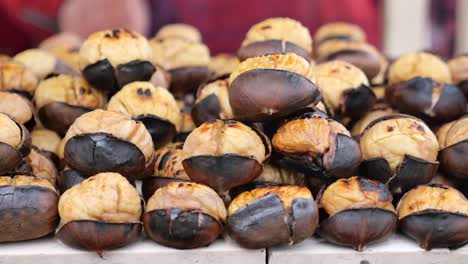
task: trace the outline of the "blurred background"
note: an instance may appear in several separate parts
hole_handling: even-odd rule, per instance
[[[11,55],[28,48],[35,47],[44,38],[61,31],[73,32],[85,37],[92,32],[108,28],[125,27],[141,32],[150,37],[163,25],[178,22],[192,24],[202,32],[204,40],[213,54],[224,52],[234,53],[239,47],[248,29],[254,24],[269,17],[286,16],[300,21],[314,33],[319,26],[327,22],[342,21],[358,24],[366,31],[369,42],[390,56],[396,56],[407,51],[426,50],[433,52],[443,57],[448,57],[468,50],[468,1],[460,0],[282,0],[106,0],[0,0],[0,52]]]

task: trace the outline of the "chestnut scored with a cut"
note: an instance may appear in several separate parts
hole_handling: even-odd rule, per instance
[[[151,62],[151,48],[145,37],[136,32],[125,29],[108,30],[92,33],[83,44],[80,50],[80,66],[83,76],[92,86],[111,94],[117,92],[120,88],[129,83],[135,81],[149,81],[155,69]]]
[[[2,198],[0,205],[0,221],[2,224],[2,231],[0,234],[0,242],[9,242],[27,240],[43,237],[53,232],[59,223],[60,219],[58,214],[57,205],[59,200],[59,196],[53,186],[48,181],[37,178],[33,176],[18,175],[13,177],[5,176],[0,176],[0,194]]]
[[[52,186],[56,186],[56,183],[58,174],[57,169],[52,159],[50,159],[48,154],[37,148],[33,146],[30,153],[15,167],[12,171],[8,172],[9,175],[33,175],[39,179],[48,181]]]
[[[460,247],[468,243],[468,200],[457,190],[450,187],[438,184],[430,184],[416,187],[404,195],[398,204],[397,209],[400,229],[408,236],[417,241],[422,248],[426,250],[443,247],[454,248]]]
[[[320,227],[318,231],[319,235],[332,243],[345,246],[351,246],[356,250],[361,251],[365,248],[367,244],[372,243],[386,239],[394,233],[396,229],[398,220],[395,210],[392,204],[392,196],[388,189],[380,182],[354,176],[348,179],[340,179],[333,183],[325,189],[319,201],[320,204],[328,215],[326,219],[320,223]]]
[[[437,134],[440,146],[439,159],[442,168],[444,172],[454,177],[464,180],[468,179],[468,164],[467,160],[468,154],[468,115],[466,115],[461,118],[445,125],[440,128]]]
[[[38,83],[38,79],[33,72],[26,67],[26,66],[19,62],[11,61],[0,63],[0,91],[15,92],[25,96],[26,98],[31,99]]]
[[[116,172],[123,175],[132,181],[144,175],[152,173],[154,162],[154,149],[151,136],[142,123],[134,121],[128,116],[120,113],[98,109],[87,113],[76,119],[61,142],[59,149],[59,157],[65,160],[66,165],[84,175],[89,176],[102,172]]]
[[[58,151],[61,140],[60,136],[55,132],[51,130],[39,128],[37,128],[31,131],[31,139],[32,145],[40,150],[42,154],[48,157],[55,165],[57,169],[61,168],[60,164],[60,160],[58,156]]]
[[[270,157],[271,151],[271,145],[269,139],[259,130],[255,126],[250,127],[234,120],[212,120],[196,128],[187,138],[184,144],[183,149],[185,159],[182,162],[185,171],[191,180],[208,185],[221,195],[225,195],[229,189],[248,183],[261,174],[263,167],[262,162]]]
[[[60,198],[58,207],[60,216],[64,224],[59,229],[56,234],[59,239],[69,246],[94,251],[101,255],[102,251],[122,247],[136,240],[141,233],[142,225],[140,220],[142,212],[142,208],[140,196],[137,190],[123,177],[117,173],[101,173],[89,178],[64,192]]]
[[[4,113],[0,113],[0,175],[8,172],[14,169],[30,152],[32,147],[30,134],[24,126],[17,122],[10,116]]]
[[[377,104],[373,106],[373,108],[353,125],[351,132],[351,135],[358,140],[362,133],[369,123],[376,119],[381,117],[384,116],[396,113],[394,109],[393,109],[389,106],[383,103],[377,103]]]
[[[394,114],[381,117],[371,122],[364,130],[361,135],[360,141],[360,145],[362,156],[362,161],[360,169],[361,174],[365,177],[385,183],[389,188],[393,195],[400,196],[412,188],[418,185],[428,183],[436,175],[439,164],[436,160],[439,148],[439,145],[436,137],[427,125],[421,120],[411,116],[400,114]]]
[[[305,113],[283,124],[274,135],[272,141],[273,146],[277,154],[274,159],[276,163],[302,172],[313,176],[325,178],[336,177],[348,177],[353,175],[357,170],[361,160],[361,153],[358,142],[351,137],[349,131],[341,124],[331,119],[315,114],[315,112],[305,112]]]
[[[197,92],[197,98],[193,107],[191,113],[192,118],[196,125],[200,125],[210,120],[215,119],[232,119],[233,117],[232,109],[229,102],[229,84],[227,79],[218,79],[205,85],[200,86]]]
[[[146,211],[143,216],[143,222],[145,230],[149,237],[158,243],[166,246],[181,249],[189,249],[207,246],[213,242],[222,232],[227,213],[222,199],[217,195],[215,191],[204,185],[190,182],[171,182],[166,186],[159,189],[152,195],[147,204]]]
[[[36,124],[36,115],[35,111],[34,106],[30,100],[23,94],[10,91],[0,91],[0,112],[5,113],[13,117],[17,122],[23,124],[30,132]]]
[[[312,70],[310,64],[303,58],[293,53],[285,54],[273,54],[257,57],[250,58],[239,64],[238,68],[230,75],[229,100],[235,119],[243,121],[257,122],[270,120],[288,115],[298,110],[311,104],[315,105],[320,99],[320,93],[317,87],[313,82],[310,76]]]
[[[233,199],[228,209],[229,216],[228,217],[227,225],[231,237],[244,248],[265,248],[277,245],[284,244],[292,245],[300,242],[312,236],[317,228],[319,220],[319,215],[317,206],[310,191],[305,187],[290,185],[282,186],[268,186],[255,189],[242,193]]]

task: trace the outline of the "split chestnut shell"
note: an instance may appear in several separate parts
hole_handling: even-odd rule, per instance
[[[437,135],[439,140],[440,150],[438,159],[441,163],[443,171],[449,175],[463,180],[468,178],[468,164],[467,160],[468,154],[468,115],[466,115],[461,118],[445,125],[438,131]]]
[[[31,149],[31,139],[30,134],[24,126],[17,122],[10,116],[4,113],[0,113],[0,125],[1,129],[0,134],[0,175],[8,172],[13,169],[30,153]]]

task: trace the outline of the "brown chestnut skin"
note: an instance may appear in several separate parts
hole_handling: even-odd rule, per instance
[[[142,228],[142,223],[111,223],[87,220],[77,220],[68,222],[57,231],[56,237],[66,244],[71,247],[94,251],[101,255],[103,250],[108,250],[122,247],[136,240],[140,235]]]
[[[85,107],[78,106],[74,106],[61,102],[52,102],[39,109],[38,114],[41,121],[46,127],[56,132],[63,137],[66,133],[68,129],[78,117],[92,110],[92,109]]]
[[[5,143],[0,142],[0,174],[6,173],[15,168],[23,159],[25,157],[30,153],[32,147],[31,138],[30,134],[26,127],[19,123],[15,121],[12,117],[2,113],[0,113],[7,116],[14,121],[19,128],[21,132],[21,141],[17,148]]]
[[[154,147],[157,148],[161,147],[169,143],[174,139],[177,134],[177,130],[175,125],[168,120],[161,118],[157,116],[147,114],[149,115],[142,115],[134,118],[135,121],[139,121],[143,123],[153,139]]]
[[[59,196],[55,191],[46,187],[30,185],[14,186],[0,186],[0,194],[2,197],[2,201],[0,205],[0,220],[2,224],[2,231],[0,234],[0,242],[10,242],[34,239],[46,236],[54,232],[60,220],[57,207]]]
[[[176,68],[169,70],[171,78],[170,90],[177,99],[183,99],[184,95],[189,94],[195,93],[198,87],[204,82],[211,78],[215,74],[206,66],[188,66]]]
[[[59,190],[62,195],[66,190],[67,190],[83,181],[89,177],[86,176],[81,174],[75,170],[65,167],[60,173],[57,179],[58,190]]]
[[[429,122],[438,123],[451,121],[465,114],[466,109],[466,100],[462,91],[457,86],[450,84],[443,84],[435,81],[430,78],[425,78],[417,77],[404,82],[396,83],[388,87],[385,95],[388,102],[399,111],[403,113],[413,115]]]
[[[306,50],[299,46],[289,41],[277,40],[272,39],[270,40],[255,42],[251,43],[241,47],[237,52],[237,56],[241,62],[249,58],[268,54],[277,53],[294,53],[300,56],[309,61],[310,61],[310,54]]]
[[[445,142],[441,142],[440,138],[439,141],[441,149],[439,153],[438,159],[444,172],[451,176],[455,177],[462,180],[468,179],[468,164],[467,160],[468,150],[468,139],[465,135],[464,139],[448,146],[445,145]],[[444,137],[447,141],[447,137],[452,137],[452,139],[448,139],[449,140],[453,141],[453,136],[457,136],[457,134],[466,133],[466,126],[468,119],[468,115],[466,115],[461,118],[457,120],[453,123],[445,134]],[[438,135],[439,138],[439,132],[445,132],[439,130]]]
[[[229,88],[229,99],[235,118],[239,120],[255,122],[270,120],[288,115],[301,108],[309,105],[318,103],[320,99],[320,93],[315,84],[305,77],[296,73],[282,70],[268,69],[254,69],[242,73],[234,79]]]

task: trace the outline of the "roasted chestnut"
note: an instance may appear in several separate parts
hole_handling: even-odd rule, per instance
[[[353,119],[358,119],[367,113],[376,102],[376,96],[373,91],[369,87],[369,82],[363,71],[349,63],[342,61],[335,60],[320,64],[314,67],[312,74],[312,80],[317,86],[325,102],[333,111],[337,115],[341,115],[349,117]]]
[[[316,86],[312,81],[311,76],[312,70],[310,64],[303,58],[293,53],[285,54],[274,54],[250,58],[240,63],[238,67],[230,76],[229,99],[235,119],[246,121],[257,122],[269,120],[288,115],[302,108],[311,104],[316,104],[320,99],[320,93]]]
[[[404,55],[399,58],[390,66],[389,73],[389,81],[390,85],[386,90],[386,99],[390,105],[397,108],[400,112],[416,116],[432,123],[447,122],[458,118],[464,114],[466,110],[466,100],[461,90],[457,87],[451,84],[452,81],[449,69],[446,63],[434,55],[420,52],[422,53],[412,53]]]
[[[2,231],[0,234],[0,242],[9,242],[27,240],[43,237],[54,232],[60,220],[58,215],[57,206],[59,200],[59,196],[51,183],[46,180],[41,179],[31,176],[18,175],[13,177],[5,176],[0,176],[0,194],[2,198],[0,205],[0,221],[2,224]]]
[[[464,54],[454,58],[448,61],[448,65],[452,76],[453,82],[459,86],[459,87],[465,95],[466,98],[468,98],[468,54]]]
[[[229,93],[228,88],[229,84],[227,79],[220,79],[200,87],[195,104],[192,109],[192,118],[197,126],[203,123],[212,119],[232,119],[233,117],[232,109],[229,102]]]
[[[190,133],[185,142],[183,147],[184,159],[182,163],[185,171],[191,180],[208,185],[220,194],[223,195],[231,188],[248,183],[261,174],[263,168],[262,162],[269,157],[271,150],[271,146],[267,137],[257,129],[252,128],[237,121],[231,120],[212,120],[203,124]]]
[[[234,71],[240,63],[238,58],[235,56],[231,54],[226,53],[222,53],[215,56],[212,56],[208,65],[209,68],[214,72],[216,77],[227,75]]]
[[[182,164],[183,156],[183,142],[179,142],[175,143],[171,143],[158,150],[155,151],[155,163],[153,175],[154,176],[143,179],[142,188],[143,196],[146,201],[153,195],[156,190],[167,185],[167,184],[171,182],[175,182],[190,181],[190,179],[186,173],[184,169]]]
[[[161,66],[154,64],[155,70],[149,81],[150,82],[156,87],[162,87],[166,89],[169,89],[171,81],[171,76],[169,72],[164,69]]]
[[[155,39],[157,39],[180,38],[189,42],[201,42],[202,38],[201,34],[198,29],[191,25],[187,24],[180,23],[176,23],[174,24],[169,24],[165,25],[159,29],[155,36]]]
[[[16,167],[22,160],[25,157],[30,153],[31,149],[31,138],[29,133],[27,129],[22,125],[16,121],[10,116],[4,113],[0,113],[0,176],[10,171]]]
[[[155,149],[165,145],[173,140],[177,133],[177,131],[180,126],[180,110],[176,101],[172,95],[168,90],[161,87],[155,87],[149,82],[133,82],[126,85],[110,99],[107,109],[111,111],[119,112],[130,116],[134,119],[143,123],[151,135]]]
[[[397,207],[400,229],[408,236],[417,241],[422,248],[428,250],[441,247],[456,248],[462,246],[468,242],[468,200],[458,190],[439,184],[432,184],[419,186],[406,193],[400,201]]]
[[[174,141],[185,141],[187,137],[196,127],[196,126],[193,119],[191,114],[192,110],[192,107],[187,105],[187,104],[180,100],[178,100],[178,104],[181,110],[180,114],[181,116],[180,120],[181,118],[180,127],[178,133]]]
[[[112,29],[93,33],[87,38],[81,47],[80,52],[80,68],[85,79],[94,87],[112,94],[116,92],[122,87],[127,84],[134,81],[149,81],[155,69],[151,62],[152,53],[151,48],[146,38],[139,33],[125,29]]]
[[[392,114],[396,113],[395,112],[392,108],[387,105],[383,103],[379,103],[373,106],[372,110],[367,113],[359,120],[354,124],[352,129],[351,131],[351,135],[356,138],[359,138],[361,134],[367,126],[369,123],[378,118]]]
[[[143,175],[148,173],[147,170],[152,171],[154,162],[154,148],[151,136],[145,127],[143,123],[132,120],[129,116],[115,112],[98,109],[82,115],[71,125],[67,133],[61,142],[59,148],[59,158],[64,159],[66,165],[82,174],[89,176],[102,172],[117,172],[123,175],[132,181]]]
[[[318,61],[325,62],[323,61],[339,60],[347,62],[362,70],[366,75],[369,80],[371,80],[377,76],[382,71],[381,66],[382,68],[381,55],[374,46],[364,42],[354,42],[346,40],[329,40],[319,46],[317,51]]]
[[[56,168],[60,168],[60,160],[58,156],[58,151],[61,140],[60,136],[55,132],[51,130],[35,128],[31,133],[31,137],[32,145],[39,149],[42,154],[46,155],[49,159],[53,161],[56,167]]]
[[[319,201],[321,206],[327,214],[328,218],[321,222],[318,232],[320,236],[332,243],[345,246],[351,246],[356,250],[361,251],[365,248],[367,244],[384,240],[393,234],[396,230],[398,219],[394,208],[392,204],[392,195],[385,185],[379,182],[355,176],[347,179],[340,179],[328,186],[324,191]]]
[[[276,18],[270,18],[253,25],[249,30],[240,48],[237,53],[239,60],[243,61],[249,58],[275,53],[295,53],[307,60],[310,60],[312,49],[312,39],[308,29],[302,25],[299,21],[288,18],[278,17]]]
[[[376,119],[367,126],[362,133],[360,139],[360,146],[363,160],[361,164],[361,173],[368,178],[380,181],[387,184],[389,188],[394,195],[401,195],[412,188],[418,185],[427,183],[436,175],[438,166],[437,157],[439,146],[435,135],[424,122],[414,117],[400,114],[393,114],[384,116]]]
[[[59,192],[62,194],[66,191],[74,186],[79,184],[88,178],[88,176],[78,172],[78,171],[72,169],[67,166],[65,166],[63,170],[59,173],[57,180],[57,184]]]
[[[317,228],[319,220],[319,216],[317,206],[310,191],[305,187],[290,185],[283,186],[268,186],[255,189],[242,193],[233,199],[228,208],[228,217],[227,226],[231,237],[244,248],[264,248],[282,244],[296,244],[312,236]]]
[[[11,116],[19,123],[23,125],[30,130],[36,125],[34,105],[26,97],[14,92],[8,92],[0,91],[0,112],[5,113]]]
[[[68,246],[94,251],[101,255],[103,250],[107,250],[122,247],[134,241],[141,233],[142,225],[140,220],[142,212],[142,208],[140,196],[137,190],[123,177],[117,173],[101,173],[87,179],[79,184],[74,186],[61,195],[58,205],[59,213],[63,223],[55,235]]]
[[[274,135],[272,140],[273,148],[278,154],[276,158],[277,163],[316,177],[328,178],[331,177],[348,177],[353,175],[358,168],[361,158],[361,154],[358,143],[350,135],[349,131],[341,124],[331,119],[309,112],[307,112],[283,124]]]
[[[465,116],[455,121],[453,121],[441,127],[437,133],[440,148],[439,157],[439,161],[441,162],[441,166],[445,173],[461,179],[468,179],[468,129],[468,115]]]
[[[186,249],[202,247],[211,244],[221,234],[227,213],[222,199],[210,188],[201,184],[186,182],[171,182],[167,186],[160,188],[152,195],[147,204],[146,211],[143,216],[143,222],[145,230],[150,238],[160,244],[170,247],[181,249]]]
[[[34,73],[39,80],[43,79],[47,76],[54,73],[73,74],[78,74],[75,70],[69,67],[61,61],[59,60],[52,54],[47,51],[39,49],[29,49],[15,55],[12,60],[19,62],[23,64]]]
[[[34,97],[40,120],[45,127],[54,131],[63,136],[74,121],[83,114],[90,111],[104,106],[106,102],[105,96],[99,91],[93,88],[82,78],[61,74],[62,75],[53,76],[40,82],[35,92]]]
[[[208,79],[212,74],[211,70],[208,67],[210,56],[209,49],[202,43],[188,41],[182,38],[166,38],[162,39],[158,38],[153,38],[150,42],[153,54],[153,63],[160,65],[171,73],[171,81],[170,90],[178,99],[182,99],[184,95],[195,92],[199,85]]]
[[[40,150],[33,146],[28,156],[27,156],[8,174],[15,175],[33,175],[39,179],[46,180],[55,186],[58,173],[54,163],[47,155]]]
[[[21,63],[10,61],[8,62],[0,63],[0,91],[7,91],[19,93],[26,96],[27,98],[31,98],[35,90],[38,83],[38,80],[34,73],[27,68]]]
[[[336,22],[332,23],[328,23],[323,25],[319,28],[315,34],[314,39],[318,46],[330,40],[344,40],[356,42],[366,42],[366,35],[364,31],[357,25],[349,23],[343,22]]]

